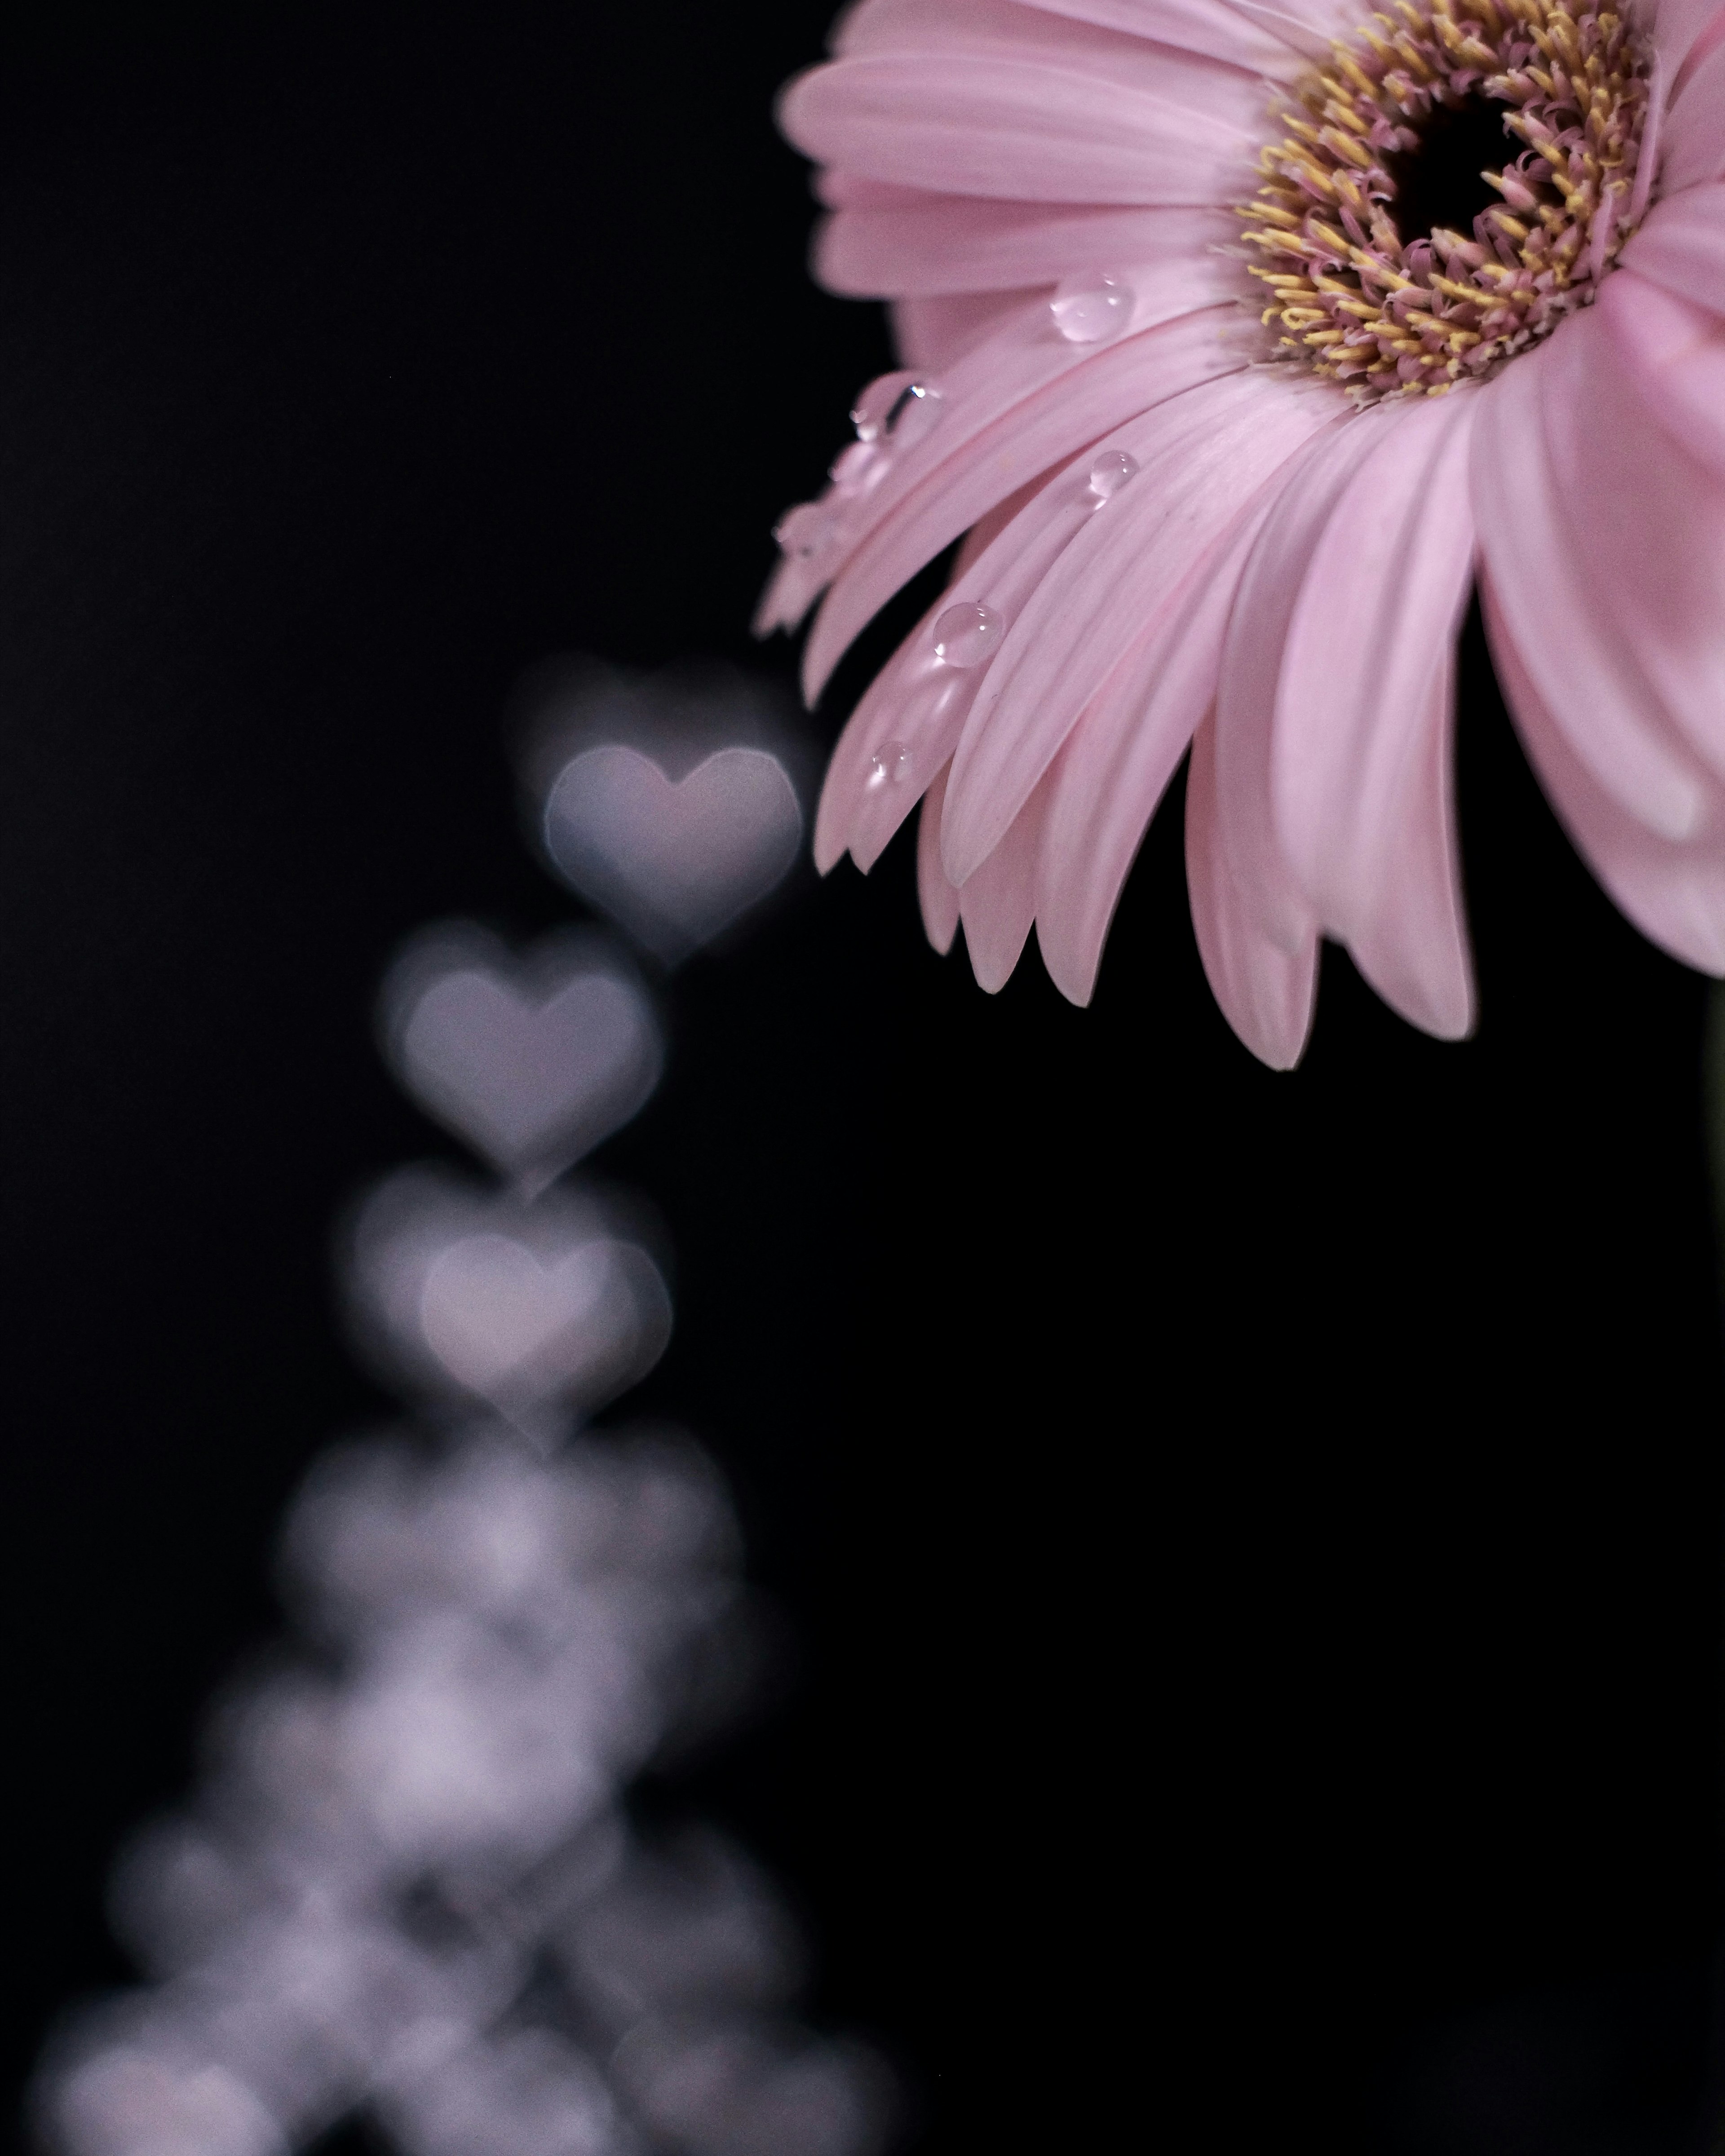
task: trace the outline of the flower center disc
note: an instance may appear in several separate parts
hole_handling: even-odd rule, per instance
[[[1296,88],[1301,110],[1281,115],[1289,136],[1260,153],[1263,185],[1241,209],[1246,243],[1265,258],[1251,270],[1276,295],[1262,321],[1281,326],[1275,354],[1338,380],[1361,402],[1391,394],[1435,394],[1486,374],[1591,299],[1629,234],[1648,87],[1646,50],[1621,15],[1571,0],[1397,0],[1393,13],[1377,13]]]

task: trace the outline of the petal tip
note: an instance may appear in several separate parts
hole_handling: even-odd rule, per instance
[[[1052,953],[1045,942],[1042,945],[1044,964],[1056,989],[1070,1003],[1081,1009],[1090,1007],[1095,993],[1099,969],[1097,963],[1075,963],[1056,948]]]

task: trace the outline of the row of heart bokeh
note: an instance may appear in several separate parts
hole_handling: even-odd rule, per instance
[[[387,1373],[423,1391],[476,1397],[521,1424],[596,1406],[641,1374],[664,1348],[670,1305],[655,1264],[592,1197],[549,1189],[567,1169],[636,1114],[656,1086],[663,1062],[660,1029],[639,971],[611,939],[577,931],[552,937],[516,960],[486,932],[464,922],[433,929],[408,944],[387,979],[382,1000],[382,1042],[399,1080],[423,1107],[491,1163],[506,1187],[489,1193],[439,1171],[409,1170],[377,1190],[355,1223],[349,1288],[361,1337]],[[522,759],[538,796],[537,833],[546,862],[667,969],[725,932],[783,880],[801,849],[803,818],[787,758],[793,737],[775,737],[771,706],[737,678],[685,676],[655,685],[588,673],[556,699]],[[713,747],[718,728],[752,737]]]
[[[349,1245],[348,1292],[362,1340],[420,1410],[408,1428],[326,1455],[294,1506],[284,1538],[283,1580],[305,1649],[234,1692],[213,1722],[210,1769],[191,1807],[137,1837],[116,1873],[114,1919],[151,1981],[69,2018],[44,2057],[36,2111],[44,2143],[65,2156],[287,2156],[356,2117],[408,2156],[865,2156],[886,2133],[890,2084],[877,2057],[856,2043],[814,2037],[791,2015],[800,1968],[794,1933],[755,1866],[710,1831],[644,1836],[628,1815],[629,1781],[669,1744],[712,1727],[745,1689],[752,1625],[730,1506],[713,1465],[680,1433],[593,1433],[585,1419],[646,1371],[670,1336],[670,1301],[655,1260],[622,1226],[615,1202],[558,1180],[640,1109],[660,1078],[663,1036],[637,962],[598,929],[562,931],[520,955],[470,923],[414,938],[385,981],[379,1034],[405,1088],[497,1172],[492,1185],[429,1168],[392,1176],[360,1209]],[[546,860],[665,969],[724,933],[782,880],[801,848],[797,744],[741,677],[634,679],[590,668],[552,704],[529,749]]]

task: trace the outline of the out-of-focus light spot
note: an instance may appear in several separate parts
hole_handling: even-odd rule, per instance
[[[674,2148],[700,2149],[705,2156],[849,2156],[873,2140],[880,2118],[870,2077],[859,2056],[840,2046],[814,2044],[748,2019],[732,2022],[647,2021],[626,2034],[614,2056],[613,2072],[653,2132]]]
[[[147,2052],[117,2048],[94,2057],[69,2076],[60,2097],[60,2121],[68,2156],[108,2156],[122,2149],[126,2156],[284,2156],[287,2145],[275,2119],[244,2084],[218,2065],[183,2066]]]
[[[754,1866],[711,1832],[644,1849],[619,1804],[624,1789],[685,1714],[691,1656],[727,1625],[738,1598],[737,1532],[717,1475],[691,1445],[662,1437],[578,1440],[543,1457],[494,1424],[443,1450],[400,1441],[356,1445],[323,1461],[289,1517],[284,1573],[323,1653],[240,1694],[212,1732],[210,1776],[198,1812],[143,1836],[120,1874],[120,1919],[160,1980],[91,2013],[58,2041],[39,2095],[50,2144],[69,2156],[285,2156],[358,2110],[408,2156],[876,2156],[888,2118],[882,2069],[860,2047],[819,2040],[786,2020],[802,1962],[794,1932]]]
[[[404,2076],[379,2105],[383,2120],[398,2140],[420,2156],[637,2156],[638,2143],[619,2116],[603,2075],[573,2047],[543,2029],[521,2029],[496,2039],[477,2041],[419,2076]]]
[[[585,749],[564,767],[550,787],[544,811],[544,840],[550,860],[572,888],[608,912],[649,950],[670,963],[709,941],[780,883],[800,851],[803,822],[795,788],[781,759],[763,748],[733,746],[712,752],[675,783],[658,764],[627,742],[611,742]]]
[[[644,1374],[664,1350],[672,1322],[669,1294],[647,1251],[612,1233],[610,1220],[590,1199],[551,1191],[530,1205],[472,1190],[435,1171],[407,1170],[385,1182],[362,1211],[353,1233],[349,1293],[359,1332],[375,1360],[429,1392],[481,1399],[521,1425],[561,1407],[588,1412]]]
[[[454,924],[414,938],[392,968],[382,997],[382,1032],[388,1055],[403,1085],[429,1112],[471,1144],[531,1197],[632,1117],[657,1085],[664,1058],[659,1029],[645,993],[613,949],[593,936],[553,936],[517,960],[496,939],[471,924]]]
[[[502,1400],[525,1387],[533,1397],[557,1392],[586,1365],[612,1272],[612,1247],[602,1240],[580,1244],[547,1261],[509,1235],[483,1234],[458,1239],[439,1250],[426,1268],[419,1294],[420,1328],[430,1352],[457,1384],[484,1399]]]
[[[214,1721],[197,1808],[142,1835],[117,1870],[113,1917],[153,1981],[77,2019],[51,2045],[36,2094],[48,2143],[65,2156],[290,2156],[357,2112],[408,2156],[876,2156],[890,2109],[882,2070],[860,2047],[819,2041],[788,2020],[801,1967],[798,1939],[757,1871],[711,1834],[644,1850],[623,1805],[631,1778],[722,1720],[759,1663],[733,1521],[716,1473],[686,1441],[574,1435],[582,1419],[646,1373],[667,1344],[671,1304],[645,1228],[616,1200],[552,1184],[649,1098],[664,1053],[651,1003],[614,945],[590,933],[554,937],[518,955],[470,923],[418,937],[392,969],[380,1008],[383,1045],[408,1090],[511,1181],[501,1192],[442,1169],[405,1170],[374,1189],[352,1221],[344,1279],[356,1332],[376,1365],[429,1407],[418,1440],[356,1445],[324,1459],[289,1516],[282,1581],[318,1651],[284,1657],[228,1696]],[[799,752],[772,716],[772,692],[725,669],[639,679],[582,664],[535,718],[543,839],[566,877],[668,963],[714,937],[783,877],[800,845]]]
[[[564,1962],[590,1999],[625,2022],[675,2007],[701,2011],[716,2001],[761,2007],[778,2006],[793,1993],[803,1973],[801,1943],[759,1871],[716,1833],[688,1832],[673,1846],[653,1856],[639,1856],[588,1907],[561,1949]]]

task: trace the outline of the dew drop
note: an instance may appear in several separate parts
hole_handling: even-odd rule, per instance
[[[901,742],[888,742],[872,757],[867,785],[868,790],[874,792],[903,783],[911,775],[914,760],[911,751]]]
[[[897,370],[873,379],[860,392],[850,417],[860,443],[876,443],[887,430],[894,408],[915,377],[909,370]]]
[[[824,553],[833,537],[833,521],[830,511],[819,502],[806,502],[790,508],[775,527],[773,536],[787,559],[807,562]]]
[[[906,447],[924,437],[942,415],[942,392],[932,384],[919,380],[911,382],[903,390],[894,408],[890,427],[891,439],[895,448]]]
[[[1137,473],[1139,466],[1136,459],[1124,450],[1115,449],[1102,452],[1091,465],[1088,476],[1089,490],[1101,501],[1107,501]]]
[[[1111,275],[1094,272],[1066,279],[1057,286],[1049,306],[1059,332],[1071,343],[1086,344],[1103,341],[1124,328],[1130,319],[1136,299],[1130,285]]]
[[[981,603],[966,602],[950,607],[939,616],[934,625],[934,648],[936,657],[951,667],[966,669],[983,664],[998,647],[1005,632],[1005,618]]]

